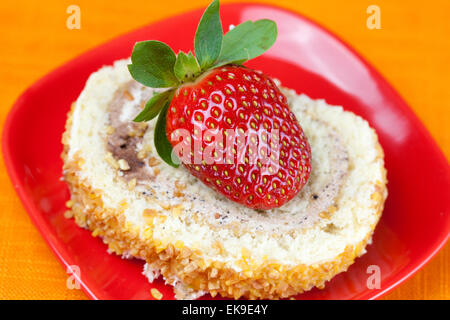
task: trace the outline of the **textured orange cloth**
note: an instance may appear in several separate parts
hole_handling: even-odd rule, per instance
[[[449,159],[450,153],[450,93],[449,86],[450,62],[450,24],[448,18],[450,1],[388,0],[305,1],[297,0],[260,0],[259,2],[273,3],[301,13],[317,21],[337,34],[354,47],[374,65],[402,95],[426,125]],[[4,122],[7,112],[19,94],[40,77],[64,62],[93,47],[127,31],[160,19],[192,9],[206,6],[210,0],[134,1],[101,1],[87,0],[65,1],[56,0],[36,1],[17,0],[13,1],[0,1],[0,26],[1,30],[0,71],[0,124]],[[70,290],[66,288],[67,275],[30,221],[13,189],[1,159],[0,164],[0,299],[87,299],[80,290]],[[445,249],[414,277],[385,297],[393,299],[450,299],[450,246]],[[81,10],[81,30],[70,30],[66,28],[67,8],[71,4],[77,4]],[[377,4],[381,10],[381,30],[369,30],[366,25],[367,6]]]

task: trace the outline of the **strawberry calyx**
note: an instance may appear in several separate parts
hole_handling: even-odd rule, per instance
[[[154,88],[169,88],[164,91],[153,96],[146,104],[143,110],[135,117],[134,122],[149,121],[158,116],[155,131],[155,146],[158,153],[165,162],[174,167],[179,167],[178,163],[172,159],[172,147],[166,135],[165,127],[167,110],[177,89],[187,83],[193,82],[209,70],[230,64],[239,65],[264,53],[274,44],[277,36],[277,28],[274,21],[266,19],[244,22],[235,27],[224,35],[219,13],[219,0],[214,0],[207,8],[203,14],[197,29],[194,42],[195,55],[191,52],[185,53],[181,51],[176,55],[170,47],[162,42],[154,40],[137,42],[132,50],[131,62],[128,66],[131,76],[137,81],[146,86]]]

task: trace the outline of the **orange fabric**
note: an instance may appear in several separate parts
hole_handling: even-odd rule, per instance
[[[316,1],[286,0],[258,0],[264,2],[277,4],[308,16],[327,27],[353,46],[374,65],[402,95],[426,125],[448,158],[450,154],[450,92],[448,88],[450,69],[450,51],[448,14],[450,7],[449,0],[409,1],[376,0]],[[44,74],[81,53],[120,34],[157,20],[192,9],[206,6],[209,0],[134,1],[106,1],[83,0],[71,1],[49,0],[43,1],[17,0],[13,1],[0,1],[1,48],[0,53],[0,124],[4,122],[6,114],[20,93]],[[87,299],[80,290],[70,290],[66,288],[67,275],[32,224],[15,193],[1,159],[0,171],[0,299]],[[414,277],[385,297],[393,299],[450,299],[450,248],[447,244],[445,249]],[[67,8],[71,4],[77,4],[81,10],[81,30],[70,30],[66,28]],[[377,4],[381,10],[381,30],[369,30],[366,25],[367,6]]]

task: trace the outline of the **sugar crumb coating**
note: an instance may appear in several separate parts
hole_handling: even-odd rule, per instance
[[[231,221],[246,214],[233,203],[223,200],[212,191],[198,183],[183,169],[174,169],[158,161],[152,141],[152,122],[147,125],[136,149],[136,157],[145,160],[149,181],[147,185],[137,177],[126,178],[130,163],[116,159],[107,147],[108,136],[113,133],[108,111],[114,94],[132,80],[126,68],[127,60],[121,60],[92,74],[79,98],[73,105],[69,114],[63,139],[64,178],[71,192],[67,217],[73,217],[77,224],[92,231],[92,236],[100,236],[111,252],[128,257],[143,259],[147,262],[144,273],[150,281],[161,274],[174,288],[177,299],[193,299],[204,293],[234,298],[269,299],[285,298],[309,290],[314,287],[322,288],[335,275],[346,270],[364,252],[382,212],[387,193],[383,151],[373,130],[365,120],[339,107],[330,106],[322,100],[312,100],[291,90],[282,89],[310,141],[313,160],[312,175],[308,183],[311,194],[298,196],[308,198],[308,205],[316,200],[314,196],[325,196],[327,209],[310,209],[310,222],[287,231],[280,227],[269,229],[270,220],[261,220],[262,228],[246,228],[230,223],[222,228],[215,221],[215,209],[228,210]],[[295,208],[305,203],[301,198],[295,206],[288,206],[270,215],[283,215],[283,219],[295,219]],[[321,192],[328,182],[332,187],[328,198],[324,193],[314,194],[315,187]],[[133,106],[124,107],[124,120],[133,116]],[[203,208],[190,198],[193,192],[203,199]],[[131,91],[130,105],[137,97],[136,91]],[[331,154],[341,154],[338,162]],[[336,168],[335,162],[342,163],[341,168]]]

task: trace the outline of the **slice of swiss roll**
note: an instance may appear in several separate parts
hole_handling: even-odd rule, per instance
[[[127,69],[128,60],[121,60],[92,74],[68,116],[63,141],[64,178],[69,186],[71,194],[67,216],[74,217],[77,224],[92,231],[93,236],[100,236],[112,252],[127,257],[135,257],[146,261],[144,272],[150,282],[161,275],[174,289],[178,299],[194,298],[206,293],[236,298],[283,298],[317,287],[321,288],[335,275],[346,270],[358,256],[363,254],[381,214],[387,193],[383,151],[373,130],[366,121],[341,107],[327,105],[323,100],[313,100],[288,89],[283,90],[311,145],[312,159],[311,175],[308,182],[298,195],[282,207],[266,211],[256,211],[232,202],[204,185],[182,167],[175,169],[161,161],[155,150],[153,139],[155,120],[145,123],[131,122],[155,91],[133,81]]]

